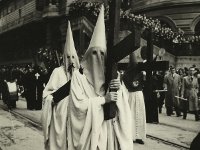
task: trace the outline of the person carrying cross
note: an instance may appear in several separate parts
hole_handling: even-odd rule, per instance
[[[70,22],[68,22],[68,28],[67,30],[66,41],[63,54],[63,63],[61,66],[54,69],[48,82],[43,92],[43,99],[44,101],[42,115],[42,123],[44,135],[45,149],[48,150],[67,150],[67,124],[68,114],[69,92],[69,86],[73,71],[79,68],[79,60],[75,49],[74,44],[72,33],[70,25]]]
[[[70,93],[69,112],[70,117],[68,128],[68,149],[73,150],[120,150],[133,150],[133,145],[131,132],[131,121],[130,108],[128,102],[128,92],[124,86],[120,82],[119,78],[111,80],[109,85],[109,89],[116,89],[118,90],[113,92],[105,91],[105,64],[107,60],[106,39],[104,17],[104,9],[103,5],[102,5],[93,34],[91,40],[89,47],[84,55],[81,66],[84,67],[82,71],[78,70],[74,71],[72,78],[71,85]],[[104,111],[103,106],[111,101],[115,101],[117,106],[117,114],[114,118],[109,120],[105,120],[104,115]]]

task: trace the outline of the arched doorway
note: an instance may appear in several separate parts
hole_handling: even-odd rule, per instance
[[[195,31],[195,35],[200,35],[200,21],[196,24],[195,28],[194,33]]]
[[[199,53],[200,45],[199,43],[200,39],[200,20],[196,25],[194,29],[194,33],[195,41],[196,42],[192,43],[192,46],[194,55],[199,56],[200,56],[200,51]]]

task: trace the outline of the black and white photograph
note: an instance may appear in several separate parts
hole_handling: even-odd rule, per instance
[[[0,150],[200,150],[200,0],[0,0]]]

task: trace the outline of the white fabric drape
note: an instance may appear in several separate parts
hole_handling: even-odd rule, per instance
[[[63,66],[56,68],[55,68],[43,92],[43,98],[44,102],[41,119],[43,128],[44,135],[45,145],[46,150],[67,150],[67,137],[66,139],[67,131],[67,111],[68,113],[67,107],[68,109],[69,96],[63,99],[57,104],[53,106],[52,105],[53,98],[51,94],[56,91],[70,80],[70,74],[66,75],[66,74]]]
[[[121,88],[118,92],[119,96],[117,103],[118,111],[116,118],[108,121],[104,121],[103,105],[105,102],[105,98],[97,95],[93,87],[89,82],[84,74],[80,74],[79,71],[74,71],[71,83],[71,89],[69,107],[69,113],[68,138],[68,145],[70,150],[118,150],[116,149],[125,150],[132,150],[133,148],[132,135],[130,134],[131,124],[131,119],[130,108],[128,102],[128,93],[124,87],[125,86],[121,86]]]

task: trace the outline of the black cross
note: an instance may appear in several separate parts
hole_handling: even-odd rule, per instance
[[[149,29],[147,39],[147,52],[146,50],[147,61],[144,63],[138,63],[137,69],[138,67],[139,71],[146,71],[146,80],[143,91],[145,99],[146,115],[146,119],[147,123],[155,123],[159,122],[158,115],[158,108],[156,99],[153,99],[153,88],[156,88],[151,85],[153,85],[153,81],[152,72],[155,71],[163,71],[168,69],[169,67],[169,62],[167,61],[153,61],[153,35],[152,30]],[[134,69],[135,65],[134,67],[129,70]]]
[[[169,67],[169,62],[167,61],[153,61],[153,35],[152,30],[149,30],[149,34],[147,40],[147,62],[143,64],[139,64],[139,68],[142,70],[146,71],[146,83],[144,87],[144,95],[145,99],[146,115],[146,119],[147,123],[157,123],[159,122],[158,113],[158,105],[156,99],[153,99],[153,88],[156,88],[152,86],[153,84],[152,72],[154,71],[163,70],[167,70]]]

